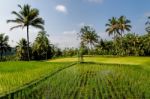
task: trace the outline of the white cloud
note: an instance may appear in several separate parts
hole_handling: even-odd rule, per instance
[[[70,47],[68,48],[75,47],[75,48],[79,47],[80,41],[78,38],[77,34],[77,30],[75,29],[71,30],[70,30],[62,32],[60,35],[56,35],[56,33],[52,34],[50,37],[50,39],[53,45],[54,44],[58,46],[58,47],[64,49],[62,48]]]
[[[57,5],[55,8],[58,12],[67,13],[67,9],[66,6],[62,5]]]
[[[102,3],[104,1],[102,0],[85,0],[87,1],[95,3]]]
[[[63,34],[66,35],[72,35],[77,34],[77,31],[76,30],[73,30],[69,31],[64,31]]]
[[[79,25],[79,27],[81,27],[85,26],[85,23],[83,22],[82,21]]]
[[[73,36],[69,35],[63,35],[65,34],[61,35],[53,35],[49,38],[51,38],[51,41],[52,43],[57,45],[58,47],[64,49],[62,48],[71,47],[69,48],[73,47],[77,47],[76,48],[78,47],[80,42],[77,38],[77,35],[71,35]]]
[[[93,27],[94,25],[93,24],[89,24],[82,22],[78,25],[80,28],[84,26],[88,26]]]
[[[150,16],[150,12],[148,12],[143,15],[147,17]]]
[[[112,36],[108,36],[108,33],[104,32],[98,32],[98,34],[100,37],[100,38],[108,40],[111,40],[112,38]]]

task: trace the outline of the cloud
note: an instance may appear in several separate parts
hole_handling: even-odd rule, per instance
[[[108,40],[111,40],[112,38],[112,36],[108,36],[108,33],[104,32],[98,32],[98,34],[100,37],[100,38]]]
[[[87,1],[95,3],[102,3],[104,1],[102,0],[84,0]]]
[[[62,5],[57,5],[55,8],[58,12],[67,13],[67,9],[66,6]]]
[[[148,12],[143,15],[147,17],[150,16],[150,12]]]
[[[64,31],[63,34],[66,35],[72,35],[77,34],[77,31],[76,30],[73,30],[69,31]]]
[[[84,26],[88,26],[93,27],[94,25],[93,24],[89,24],[82,22],[78,25],[80,28]]]
[[[51,39],[52,44],[54,44],[58,46],[58,47],[63,49],[67,47],[71,48],[72,47],[78,48],[76,47],[78,47],[80,42],[77,38],[77,35],[73,34],[75,35],[68,35],[62,34],[60,35],[53,35],[50,37]]]

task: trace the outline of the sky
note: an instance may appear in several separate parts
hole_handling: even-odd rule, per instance
[[[35,8],[39,9],[40,13],[39,17],[42,17],[45,21],[45,30],[49,36],[51,43],[61,48],[70,47],[78,47],[79,45],[79,38],[77,38],[77,33],[79,33],[81,27],[85,25],[89,25],[94,28],[100,37],[104,39],[111,39],[105,31],[106,29],[105,24],[109,21],[107,20],[113,17],[120,17],[121,15],[125,15],[131,22],[132,27],[131,32],[135,33],[140,35],[145,34],[145,22],[147,21],[147,17],[150,16],[150,0],[1,0],[0,3],[0,33],[4,33],[9,36],[9,44],[14,47],[21,38],[26,38],[26,29],[22,29],[20,28],[10,31],[10,28],[16,24],[8,24],[7,25],[6,20],[15,18],[16,17],[10,13],[13,11],[19,11],[18,4],[22,5],[27,4],[31,5],[34,9]],[[37,34],[40,30],[31,27],[30,30],[30,42],[34,41]]]

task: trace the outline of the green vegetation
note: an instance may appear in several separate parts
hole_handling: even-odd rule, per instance
[[[56,46],[50,43],[50,41],[46,32],[43,25],[44,24],[44,20],[40,17],[39,16],[39,10],[35,8],[33,8],[29,5],[27,4],[23,6],[19,5],[20,10],[19,12],[13,11],[12,10],[12,14],[16,16],[16,18],[12,20],[7,20],[8,24],[10,22],[18,24],[10,29],[10,30],[21,27],[23,28],[26,27],[27,29],[27,41],[24,41],[24,45],[22,44],[21,39],[16,47],[16,57],[15,60],[46,60],[52,58],[62,57],[75,56],[79,56],[80,58],[80,62],[84,60],[83,56],[86,55],[104,55],[125,56],[150,56],[150,33],[149,35],[150,20],[149,22],[150,17],[148,17],[148,19],[145,25],[145,29],[147,33],[143,35],[139,35],[131,31],[132,26],[131,25],[131,21],[124,16],[110,18],[106,24],[106,33],[113,38],[111,40],[107,40],[99,36],[94,28],[90,26],[83,26],[77,34],[81,42],[79,48],[66,48],[62,50]],[[43,30],[39,32],[35,40],[29,44],[29,26],[35,27],[41,29]],[[1,53],[7,54],[0,50]],[[18,49],[17,47],[21,46]]]
[[[59,98],[66,99],[90,98],[94,99],[101,98],[114,98],[112,99],[121,98],[131,98],[142,99],[140,98],[146,99],[150,97],[150,78],[149,80],[150,72],[150,66],[149,57],[124,57],[102,56],[85,56],[84,59],[85,63],[72,65],[70,67],[69,64],[79,61],[77,58],[62,58],[51,60],[47,62],[4,62],[0,63],[1,71],[0,82],[1,88],[1,92],[9,92],[12,88],[17,90],[12,94],[7,94],[6,98],[14,97],[15,99],[24,98],[34,98],[32,99],[41,98]],[[21,86],[25,86],[19,91],[16,89]],[[31,82],[37,80],[36,84]],[[49,75],[52,74],[52,76],[43,76],[45,75]],[[46,80],[39,80],[44,78]]]
[[[16,47],[16,53],[18,60],[24,60],[28,59],[27,48],[27,43],[26,39],[22,38],[18,43]]]
[[[3,57],[4,51],[6,54],[6,52],[11,50],[10,46],[8,44],[9,37],[7,35],[5,36],[4,34],[0,34],[0,58],[1,56],[0,61],[1,61]]]
[[[38,62],[34,61],[36,62],[1,62],[0,65],[0,93],[2,93],[6,91],[6,92],[24,85],[27,83],[28,83],[36,79],[40,79],[43,76],[51,73],[54,72],[59,69],[67,65],[69,63],[54,63],[42,62]]]
[[[106,31],[109,36],[113,36],[111,40],[105,40],[98,35],[94,28],[90,26],[83,26],[77,34],[80,40],[80,44],[79,48],[66,48],[62,50],[56,46],[50,43],[49,36],[44,29],[44,21],[39,15],[39,10],[35,8],[31,8],[31,6],[27,4],[23,6],[19,5],[20,11],[18,12],[12,10],[12,14],[16,16],[16,18],[12,20],[7,20],[8,23],[12,22],[13,23],[18,24],[10,29],[11,30],[17,28],[22,28],[26,27],[27,31],[27,40],[23,38],[19,41],[16,47],[11,49],[9,43],[9,37],[4,34],[0,34],[0,61],[4,60],[3,59],[3,55],[7,55],[7,51],[13,49],[13,53],[15,53],[15,55],[5,57],[5,60],[9,60],[11,61],[5,62],[0,62],[0,98],[5,99],[44,99],[42,98],[51,99],[100,99],[150,99],[150,58],[145,56],[150,56],[150,17],[148,17],[148,21],[146,23],[146,28],[147,34],[143,35],[138,35],[131,32],[131,21],[124,16],[120,16],[119,18],[113,17],[109,19],[106,25]],[[29,42],[29,28],[30,26],[41,29],[43,31],[38,32],[37,36],[34,42]],[[52,57],[56,59],[45,61],[29,61],[32,60],[46,60],[52,58]],[[67,57],[69,56],[74,56],[71,58],[57,58],[60,57]],[[13,61],[11,60],[19,60],[20,61]],[[142,57],[136,57],[138,56],[144,56]],[[29,62],[24,62],[28,60]]]
[[[54,98],[69,99],[81,99],[79,98],[85,99],[89,98],[94,99],[111,98],[115,99],[130,98],[139,99],[143,98],[144,99],[150,97],[150,90],[149,86],[150,82],[149,77],[150,74],[141,69],[140,70],[138,66],[122,65],[110,65],[90,64],[87,63],[83,64],[79,64],[64,70],[55,75],[39,86],[40,87],[36,89],[30,95],[33,97],[41,97],[46,98],[46,97],[54,99]]]
[[[32,54],[33,52],[33,58],[37,60],[43,59],[48,60],[46,59],[51,58],[51,53],[52,55],[51,50],[51,48],[50,43],[48,39],[48,35],[49,37],[48,33],[47,35],[45,31],[40,31],[42,32],[39,32],[33,44],[32,51],[33,49]]]
[[[17,6],[21,9],[20,10],[19,12],[13,11],[12,10],[12,14],[16,16],[16,18],[12,20],[7,20],[8,23],[13,22],[11,23],[15,23],[18,24],[10,29],[11,30],[12,30],[16,28],[22,28],[26,27],[27,31],[27,50],[28,60],[30,60],[30,56],[29,45],[29,26],[30,26],[44,30],[43,23],[44,25],[44,20],[40,17],[39,16],[39,10],[35,8],[31,8],[31,6],[27,4],[27,5],[22,6],[20,5]]]

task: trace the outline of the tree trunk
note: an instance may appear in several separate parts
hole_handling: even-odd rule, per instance
[[[1,60],[2,62],[3,51],[1,51]]]
[[[46,53],[46,61],[47,59],[47,51]]]
[[[93,55],[93,51],[92,42],[90,42],[90,45],[91,49],[90,47],[91,53],[89,53]]]
[[[27,51],[28,57],[28,61],[30,61],[30,57],[29,46],[29,25],[27,25]]]
[[[2,51],[1,53],[1,61],[2,59]]]

